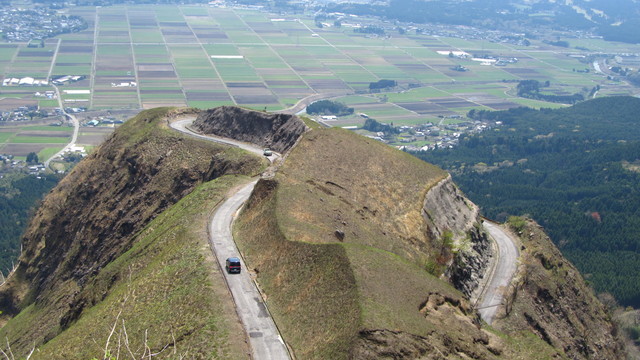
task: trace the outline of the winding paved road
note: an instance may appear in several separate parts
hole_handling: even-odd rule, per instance
[[[495,241],[498,249],[496,256],[496,263],[490,276],[488,283],[481,296],[477,307],[481,317],[489,324],[493,323],[498,307],[502,304],[504,296],[504,291],[509,284],[517,268],[517,259],[519,255],[518,249],[510,235],[502,229],[499,225],[484,220],[484,227]]]
[[[257,180],[243,186],[217,208],[209,224],[210,242],[215,255],[222,270],[236,306],[236,310],[242,322],[248,337],[253,359],[272,359],[276,360],[290,359],[289,353],[255,283],[252,279],[232,237],[231,226],[240,208],[250,196]],[[230,139],[200,135],[189,130],[188,126],[195,118],[186,118],[169,124],[172,128],[196,137],[239,147],[262,156],[264,150],[254,145]],[[229,274],[225,271],[226,259],[233,256],[240,257],[243,271],[239,274]],[[275,154],[268,159],[272,162],[279,155]]]

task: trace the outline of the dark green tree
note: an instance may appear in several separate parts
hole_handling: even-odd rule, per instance
[[[26,162],[29,164],[35,164],[39,163],[39,159],[37,154],[35,152],[31,152],[27,155],[26,160]]]

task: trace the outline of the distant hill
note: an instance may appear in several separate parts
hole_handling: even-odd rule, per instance
[[[632,97],[611,97],[587,101],[569,108],[554,110],[545,109],[537,110],[522,108],[499,112],[485,113],[479,116],[502,121],[504,126],[477,135],[463,137],[458,148],[415,154],[423,159],[440,165],[452,173],[456,181],[470,198],[481,206],[487,216],[503,220],[510,215],[528,214],[542,224],[566,256],[577,265],[598,292],[610,292],[624,305],[640,306],[640,276],[637,271],[640,265],[640,219],[637,206],[640,202],[640,121],[637,115],[640,111],[640,99]]]
[[[493,0],[455,1],[392,0],[384,4],[379,3],[369,4],[343,2],[330,4],[325,7],[325,12],[339,12],[360,15],[370,15],[407,22],[419,23],[433,23],[475,26],[526,32],[533,26],[574,31],[579,30],[593,30],[598,34],[603,35],[606,40],[640,43],[640,35],[636,30],[638,26],[637,18],[640,13],[640,6],[634,0],[623,0],[615,1],[599,0],[595,1],[581,0],[572,1],[570,5],[564,2],[552,1],[515,1]]]

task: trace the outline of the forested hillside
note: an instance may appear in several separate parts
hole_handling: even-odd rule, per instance
[[[20,254],[20,237],[24,231],[31,215],[44,195],[58,183],[59,177],[55,175],[49,175],[38,178],[31,175],[19,173],[7,174],[0,180],[0,226],[0,272],[6,275]]]
[[[611,97],[584,102],[569,108],[555,110],[519,108],[500,112],[476,112],[473,116],[488,118],[503,122],[503,126],[483,133],[462,138],[458,148],[415,154],[420,158],[439,165],[453,173],[454,179],[471,199],[482,207],[484,215],[503,221],[507,216],[528,214],[542,224],[565,255],[582,271],[598,292],[610,292],[624,305],[640,306],[640,232],[640,112],[640,99],[631,97]]]

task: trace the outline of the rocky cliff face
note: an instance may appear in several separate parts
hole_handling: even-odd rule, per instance
[[[469,297],[479,285],[480,279],[484,277],[492,254],[491,244],[486,234],[480,226],[479,211],[478,207],[466,198],[452,180],[450,175],[429,190],[425,197],[422,213],[431,237],[435,239],[443,238],[445,232],[450,232],[455,248],[455,255],[447,252],[454,249],[441,248],[441,262],[446,262],[447,267],[444,275],[455,287]]]
[[[192,125],[194,129],[205,134],[211,134],[235,139],[259,145],[263,147],[268,147],[278,152],[283,153],[294,145],[299,136],[306,131],[307,127],[296,115],[266,113],[228,106],[220,107],[201,112]]]
[[[473,228],[468,231],[468,239],[470,246],[459,251],[455,255],[451,264],[445,273],[445,276],[454,286],[468,297],[471,297],[478,287],[482,279],[486,277],[486,273],[493,255],[491,242],[486,234],[477,223]]]
[[[477,206],[464,197],[462,193],[449,176],[431,188],[426,195],[423,208],[423,216],[428,225],[429,231],[432,238],[441,238],[445,231],[452,231],[455,240],[465,237],[466,233],[473,228],[473,225],[477,223],[479,212]]]

